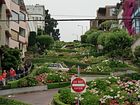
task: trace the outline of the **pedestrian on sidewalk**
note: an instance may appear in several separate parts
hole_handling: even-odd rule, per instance
[[[0,84],[3,84],[3,78],[1,74],[0,77]]]
[[[3,82],[3,86],[7,85],[6,84],[7,79],[6,81],[7,78],[7,73],[5,69],[3,73],[2,72]]]
[[[15,70],[12,68],[10,70],[10,80],[15,80],[16,74]]]

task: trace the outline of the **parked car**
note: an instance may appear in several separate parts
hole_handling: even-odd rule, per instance
[[[49,68],[53,70],[64,71],[69,71],[69,68],[68,67],[64,67],[61,63],[52,63],[48,65],[48,69]]]

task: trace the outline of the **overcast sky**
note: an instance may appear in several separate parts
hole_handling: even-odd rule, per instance
[[[104,7],[106,5],[114,5],[121,0],[24,0],[26,5],[34,5],[36,4],[45,5],[45,8],[49,10],[52,17],[56,19],[69,18],[95,18],[96,16],[96,12],[99,7]],[[85,22],[58,22],[58,28],[60,29],[61,39],[61,40],[66,41],[74,41],[72,40],[76,39],[80,40],[80,36],[82,33],[83,30],[83,33],[89,29],[89,22],[87,21]]]

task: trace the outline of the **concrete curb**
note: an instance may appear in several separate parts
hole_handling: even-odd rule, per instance
[[[41,86],[29,87],[22,88],[10,89],[4,90],[0,90],[0,94],[1,96],[13,94],[26,93],[30,92],[43,91],[48,90],[48,88],[46,84],[45,86]]]

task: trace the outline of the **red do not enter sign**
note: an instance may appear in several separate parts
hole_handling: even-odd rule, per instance
[[[85,92],[86,87],[86,83],[85,79],[78,77],[74,78],[71,80],[71,88],[72,92],[78,93],[82,93]]]

